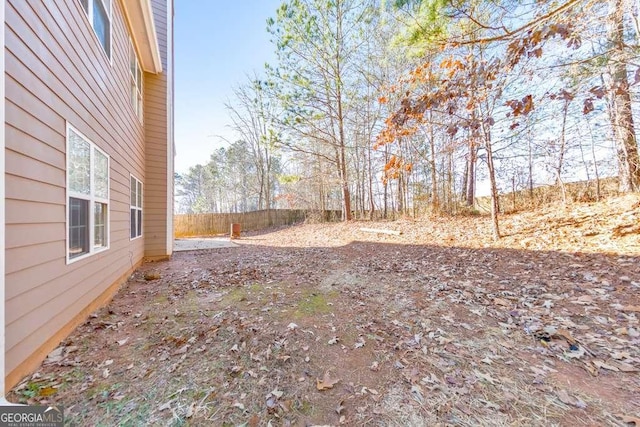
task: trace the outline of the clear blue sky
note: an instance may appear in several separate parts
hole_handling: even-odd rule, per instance
[[[265,62],[272,62],[274,47],[269,41],[270,37],[266,30],[266,19],[273,16],[281,0],[189,0],[175,2],[174,38],[175,70],[175,114],[176,172],[185,172],[190,166],[207,162],[213,150],[223,145],[215,135],[221,135],[233,140],[233,135],[227,126],[230,122],[223,104],[232,98],[233,87],[246,81],[246,75],[263,72]]]

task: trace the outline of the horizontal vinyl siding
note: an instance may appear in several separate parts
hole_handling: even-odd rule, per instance
[[[59,253],[65,250],[65,240],[59,240],[51,242],[40,242],[36,244],[18,247],[7,251],[5,259],[6,263],[11,267],[6,270],[8,276],[15,271],[20,271],[41,263],[60,259]],[[6,317],[8,323],[10,323],[9,319],[14,315],[19,314],[24,310],[24,306],[18,304],[19,310],[7,310]],[[34,281],[41,281],[43,278],[33,278]],[[10,299],[12,305],[19,302]],[[47,274],[45,277],[47,281],[51,278]],[[21,288],[16,286],[18,293]],[[48,293],[51,290],[47,288]]]
[[[7,249],[29,246],[41,243],[47,243],[57,241],[64,241],[66,234],[64,225],[55,223],[27,224],[24,223],[20,224],[14,224],[7,230],[5,238]]]
[[[32,157],[25,156],[10,149],[5,149],[5,160],[6,164],[5,169],[6,173],[27,178],[36,181],[64,187],[65,178],[64,173],[58,168]]]
[[[129,38],[119,0],[112,0],[112,61],[108,61],[78,0],[34,1],[8,0],[5,9],[5,22],[6,250],[6,372],[10,372],[54,335],[143,257],[144,240],[129,241],[129,178],[131,173],[145,181],[144,130],[130,103],[129,86]],[[66,265],[66,125],[67,121],[110,156],[109,249],[73,263]]]
[[[59,132],[53,127],[34,115],[34,111],[28,111],[11,102],[6,101],[5,104],[5,116],[6,124],[5,131],[6,145],[12,148],[16,151],[20,151],[33,157],[43,160],[47,160],[52,164],[58,165],[64,168],[65,158],[65,148],[64,144],[56,144],[64,134]],[[21,142],[26,134],[39,142],[34,144],[16,144],[17,140]],[[52,110],[46,110],[48,115],[45,119],[58,115]],[[54,126],[64,125],[64,120],[59,116]]]
[[[46,320],[41,316],[32,316],[28,314],[34,311],[49,310],[56,310],[56,298],[65,306],[71,303],[85,293],[96,287],[101,288],[100,293],[114,282],[113,275],[121,276],[131,266],[129,259],[106,250],[99,255],[105,260],[98,266],[88,264],[70,272],[66,272],[56,277],[50,277],[46,285],[50,293],[47,299],[37,298],[41,289],[37,287],[30,288],[14,297],[16,303],[25,308],[21,312],[15,311],[6,315],[7,323],[15,323],[25,330],[38,330],[30,327],[34,325],[42,326]],[[122,268],[113,268],[119,264]],[[79,282],[82,286],[78,287]]]
[[[9,199],[5,200],[6,224],[6,233],[9,234],[10,227],[14,224],[26,224],[61,223],[60,218],[65,218],[65,208],[63,204],[59,205],[21,200],[13,200]],[[5,264],[5,272],[11,272],[11,265]],[[7,277],[6,284],[8,288],[11,284]],[[5,255],[8,256],[8,250]]]
[[[148,149],[148,158],[146,162],[147,166],[152,165],[159,167],[162,166],[166,166],[167,158],[166,152],[155,149]],[[161,174],[165,174],[167,173],[161,170],[156,171],[156,173]],[[163,139],[158,138],[158,142]]]
[[[113,104],[119,104],[118,108],[104,108],[103,101],[111,93],[101,90],[105,83],[95,80],[95,63],[90,63],[86,69],[82,70],[82,53],[76,53],[71,41],[64,39],[60,43],[49,39],[46,46],[36,41],[28,46],[38,52],[45,51],[49,53],[40,58],[27,48],[16,41],[19,59],[12,55],[7,55],[6,66],[7,74],[11,74],[10,70],[15,69],[14,75],[32,74],[31,69],[38,78],[26,78],[25,86],[29,92],[34,93],[58,115],[72,123],[86,122],[86,129],[79,129],[89,138],[93,140],[109,135],[113,138],[112,147],[119,152],[124,152],[131,146],[126,142],[138,140],[141,147],[141,131],[139,123],[130,120],[118,129],[112,124],[123,120],[123,112],[130,119],[134,117],[129,101],[128,68],[123,70],[128,74],[121,74],[119,78],[128,80],[122,82],[114,80],[112,89],[118,89],[117,98],[110,99]],[[18,27],[15,31],[20,34],[22,40],[37,37],[34,29]],[[64,64],[55,52],[62,50],[69,56]],[[117,50],[114,50],[114,67],[109,66],[113,80],[116,69]],[[128,38],[124,45],[118,46],[114,37],[114,49],[128,49]],[[28,13],[29,3],[19,3],[24,13]],[[138,153],[137,160],[137,166],[142,166],[142,153]],[[119,59],[128,67],[128,55]],[[72,107],[78,104],[83,105],[85,112]],[[47,76],[47,82],[40,79],[41,75]],[[87,73],[86,80],[77,77]],[[88,22],[79,21],[81,25],[88,26]],[[47,4],[53,9],[57,3]],[[93,43],[97,44],[95,37],[91,34]],[[13,34],[13,28],[6,33]],[[36,29],[40,27],[30,22]],[[81,16],[82,20],[87,21],[85,17]],[[67,37],[60,33],[60,37]]]
[[[13,287],[7,290],[6,298],[11,299],[23,297],[35,289],[37,292],[40,286],[39,282],[33,280],[33,276],[47,275],[48,285],[53,287],[58,279],[69,280],[75,279],[72,274],[87,274],[81,269],[75,269],[71,275],[64,264],[61,264],[55,261],[48,261],[40,258],[35,264],[26,269],[15,271],[12,275],[16,282],[22,283],[20,287]],[[139,260],[142,256],[142,247],[136,244],[129,253],[123,257],[117,254],[114,262],[122,261]],[[111,234],[112,240],[112,244],[118,241],[129,241],[129,235],[128,230],[122,230],[119,232]],[[111,263],[112,259],[109,258],[111,251],[106,251],[96,255],[105,257],[103,265]],[[11,315],[20,316],[21,312],[17,312]],[[94,270],[88,274],[97,274]],[[64,227],[61,231],[64,232]]]
[[[106,267],[94,272],[92,276],[84,276],[84,287],[77,289],[71,294],[67,293],[55,295],[51,295],[47,302],[37,308],[37,312],[47,311],[54,311],[46,319],[42,316],[24,316],[12,323],[23,328],[25,332],[20,340],[12,344],[10,352],[23,353],[29,353],[42,344],[41,331],[49,329],[57,331],[63,328],[69,322],[68,313],[78,313],[94,301],[107,287],[113,283],[113,277],[118,277],[128,270],[129,260],[111,264],[105,263]],[[61,306],[64,310],[58,310]],[[9,341],[6,346],[9,347]]]
[[[51,184],[45,181],[36,180],[21,176],[6,174],[5,180],[6,186],[6,199],[19,200],[23,200],[53,204],[59,204],[61,200],[64,201],[65,191],[59,186]]]
[[[167,38],[167,0],[152,0],[157,35],[163,70],[163,74],[147,76],[145,90],[145,106],[146,172],[143,234],[145,238],[145,255],[150,256],[163,256],[171,253],[166,244],[170,228],[168,213],[174,208],[169,202],[167,194],[168,187],[167,182],[169,176],[172,180],[173,172],[168,158],[170,151],[168,144],[169,129],[167,119],[168,65]]]

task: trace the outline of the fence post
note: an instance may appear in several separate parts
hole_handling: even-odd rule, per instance
[[[230,238],[231,239],[233,239],[240,238],[241,232],[241,224],[239,223],[231,223]]]

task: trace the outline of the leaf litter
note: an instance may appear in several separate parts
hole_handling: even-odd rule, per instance
[[[506,237],[496,244],[489,239],[487,218],[449,218],[401,219],[392,224],[401,234],[362,233],[362,223],[308,224],[248,236],[238,241],[240,247],[176,253],[170,261],[143,264],[108,306],[94,314],[49,355],[41,367],[8,394],[13,402],[66,405],[68,418],[74,424],[168,424],[175,423],[264,426],[295,425],[614,425],[637,422],[640,412],[640,314],[640,236],[616,231],[640,220],[640,196],[626,196],[604,202],[504,216],[502,224]],[[389,224],[381,221],[366,226],[387,229]]]

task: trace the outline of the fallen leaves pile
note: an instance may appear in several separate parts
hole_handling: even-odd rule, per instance
[[[381,425],[404,426],[443,425],[640,425],[640,196],[628,196],[594,204],[583,204],[503,217],[503,240],[491,242],[488,221],[485,217],[441,218],[389,222],[303,225],[241,238],[239,247],[174,254],[172,261],[145,264],[130,279],[109,306],[94,314],[53,352],[38,371],[12,390],[8,399],[16,402],[65,404],[68,419],[79,425],[120,424],[287,426],[292,425]],[[394,230],[400,234],[362,232],[362,227]]]

